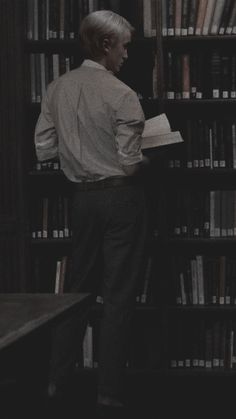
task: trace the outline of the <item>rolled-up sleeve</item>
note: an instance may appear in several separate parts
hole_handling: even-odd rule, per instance
[[[41,112],[38,119],[35,129],[34,140],[35,145],[36,155],[39,161],[42,161],[58,157],[58,139],[57,135],[48,104],[48,95],[45,95],[44,99],[42,103]]]
[[[137,96],[135,92],[129,90],[120,101],[117,109],[116,116],[117,131],[116,134],[116,143],[118,151],[118,155],[119,161],[121,165],[130,165],[135,164],[143,160],[143,155],[141,149],[142,131],[143,133],[145,119],[143,111]]]

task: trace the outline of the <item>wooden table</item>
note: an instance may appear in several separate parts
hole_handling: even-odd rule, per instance
[[[6,387],[8,392],[7,397],[13,398],[13,387],[18,398],[26,397],[25,404],[32,396],[43,394],[48,391],[48,384],[52,382],[58,385],[70,374],[82,345],[82,326],[87,317],[92,302],[90,294],[0,294],[0,396],[6,396]],[[30,394],[29,399],[25,396]]]

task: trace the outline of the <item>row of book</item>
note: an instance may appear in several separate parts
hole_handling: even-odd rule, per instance
[[[162,36],[184,36],[193,35],[197,36],[201,35],[205,36],[214,35],[229,35],[236,34],[236,5],[234,0],[162,0]]]
[[[232,238],[236,237],[236,190],[226,190],[194,191],[178,189],[171,194],[168,199],[168,225],[170,237],[189,238],[199,238],[203,237],[218,238]],[[57,239],[69,238],[72,234],[69,216],[69,197],[60,195],[50,196],[52,197],[36,197],[32,203],[31,222],[31,235],[33,239],[46,239],[50,238]]]
[[[178,305],[236,305],[236,258],[231,256],[221,255],[207,255],[197,254],[199,255],[183,256],[174,256],[172,262],[172,284],[174,284],[174,302]]]
[[[143,321],[139,318],[134,320],[132,325],[128,343],[128,354],[126,364],[126,368],[159,368],[161,363],[160,358],[161,345],[159,340],[160,338],[160,330],[157,323],[147,320]],[[82,367],[91,369],[99,367],[98,354],[98,344],[100,324],[100,318],[89,322],[86,329],[83,342],[83,346]]]
[[[30,61],[30,65],[31,101],[33,103],[41,103],[42,98],[44,95],[47,87],[49,83],[57,78],[61,75],[71,70],[76,67],[75,59],[73,55],[67,56],[61,53],[60,54],[56,53],[51,54],[39,53],[33,54],[32,52],[29,56]]]
[[[177,316],[170,320],[171,335],[170,333],[168,352],[167,351],[170,368],[196,368],[219,369],[230,370],[236,368],[236,323],[235,319],[220,318],[201,318],[195,319],[191,317],[191,321],[187,320],[181,316]],[[147,324],[141,326],[138,333],[132,333],[133,344],[127,360],[126,367],[159,367],[160,357],[158,347],[160,336],[160,329],[151,327],[150,320]],[[87,327],[83,342],[83,367],[88,368],[95,368],[99,367],[98,356],[99,322],[89,323]]]
[[[174,153],[168,160],[168,168],[209,169],[217,169],[221,168],[236,169],[236,120],[230,117],[226,118],[219,117],[218,119],[209,120],[199,119],[187,119],[181,123],[178,122],[178,127],[184,140],[184,143],[181,149],[181,152]]]
[[[236,56],[234,52],[230,53],[226,51],[213,50],[209,51],[183,53],[172,51],[167,51],[165,58],[166,77],[165,84],[165,94],[167,99],[203,99],[207,98],[214,99],[236,99]]]
[[[64,250],[62,250],[62,254],[57,254],[58,252],[49,259],[42,251],[42,255],[35,255],[32,259],[31,274],[34,279],[35,289],[36,292],[52,292],[57,294],[60,293],[67,292],[71,279],[71,253],[64,254]],[[152,258],[150,257],[147,261],[144,271],[143,277],[137,290],[136,301],[137,306],[144,305],[151,305],[152,301],[151,289],[152,271]],[[98,291],[96,301],[99,305],[103,305],[103,295]]]
[[[169,344],[170,350],[169,349],[170,368],[195,368],[218,369],[230,370],[236,368],[236,323],[235,319],[223,318],[194,318],[191,316],[187,319],[181,316],[177,316],[171,320],[171,335]]]
[[[225,169],[236,169],[236,121],[232,118],[219,118],[211,120],[197,119],[186,119],[181,124],[178,120],[178,129],[184,139],[184,143],[181,147],[181,152],[169,154],[167,162],[169,168],[208,169],[217,169],[221,168]],[[35,168],[38,172],[49,171],[56,171],[60,170],[60,163],[56,161],[54,162],[37,162]]]
[[[93,11],[103,9],[110,9],[119,12],[119,0],[27,0],[27,31],[26,35],[28,40],[72,39],[72,40],[78,38],[78,33],[81,21],[87,14]]]
[[[65,73],[79,66],[81,62],[76,54],[66,55],[62,53],[42,53],[33,53],[29,54],[30,83],[30,99],[32,103],[40,103],[49,83]],[[157,97],[157,82],[156,71],[157,63],[156,56],[152,57],[152,52],[149,55],[149,64],[147,64],[141,68],[139,73],[132,76],[132,81],[134,84],[133,89],[136,90],[140,99],[147,98],[153,98]],[[126,80],[129,85],[130,81]],[[125,73],[121,73],[121,79],[123,74]]]
[[[236,190],[224,190],[196,191],[180,189],[173,192],[169,197],[168,208],[170,208],[168,218],[169,233],[171,237],[188,238],[236,238]]]
[[[69,213],[69,199],[67,196],[63,196],[60,194],[58,195],[47,196],[41,197],[35,197],[31,204],[31,237],[34,239],[49,239],[47,238],[60,239],[67,238],[71,237],[71,229]]]

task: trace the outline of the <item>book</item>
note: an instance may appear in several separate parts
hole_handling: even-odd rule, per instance
[[[228,35],[232,33],[233,28],[236,14],[236,2],[234,1],[233,0],[230,9],[228,20],[227,25],[226,23],[226,27],[225,34],[227,34]]]
[[[212,21],[209,34],[210,33],[212,35],[217,35],[219,31],[220,24],[223,11],[226,0],[217,0],[214,11],[212,19]]]
[[[225,290],[226,272],[226,257],[224,256],[220,256],[219,261],[219,303],[220,305],[224,305],[225,303]]]
[[[230,96],[230,92],[231,88],[230,83],[230,68],[231,64],[230,57],[227,52],[225,53],[223,52],[220,57],[220,77],[221,97],[224,99],[228,99]]]
[[[230,17],[231,16],[232,6],[234,2],[234,0],[226,0],[226,1],[221,18],[220,24],[219,27],[219,33],[220,35],[224,35],[226,30],[227,25]]]
[[[57,260],[56,265],[56,269],[55,282],[55,286],[54,290],[55,294],[59,294],[60,287],[60,283],[61,267],[61,260]]]
[[[65,37],[65,0],[60,0],[59,5],[59,37],[60,39],[64,39]]]
[[[93,337],[93,328],[91,324],[88,324],[86,328],[86,329],[83,341],[83,358],[84,368],[93,368],[93,344],[94,346]]]
[[[233,17],[234,17],[233,22],[232,34],[235,35],[236,33],[236,12],[234,8],[234,12]]]
[[[167,36],[167,7],[166,0],[162,0],[161,3],[161,10],[162,26],[162,34],[163,36]]]
[[[29,40],[33,40],[34,32],[34,4],[32,0],[27,0],[27,39]]]
[[[188,35],[194,35],[195,21],[197,13],[198,1],[199,0],[190,0],[189,8],[188,23]]]
[[[204,277],[204,271],[203,256],[201,255],[196,255],[196,260],[197,276],[198,300],[198,304],[202,305],[205,304],[204,285],[205,285],[204,282],[205,278]]]
[[[42,236],[43,238],[47,238],[48,236],[48,197],[44,197],[43,200],[43,212],[42,229]]]
[[[67,266],[67,256],[63,256],[61,262],[61,266],[59,280],[58,292],[59,294],[63,294],[65,285],[65,281]]]
[[[192,301],[193,305],[197,305],[199,301],[198,291],[198,287],[197,270],[197,262],[195,258],[191,258],[190,261],[191,272],[192,284]]]
[[[33,12],[34,16],[33,29],[33,40],[38,40],[39,38],[38,17],[38,0],[33,0]]]
[[[182,0],[175,0],[175,11],[174,9],[175,21],[174,33],[176,36],[180,36],[181,34],[181,28],[182,10]]]
[[[157,147],[183,142],[183,139],[179,131],[172,131],[168,120],[166,114],[162,113],[162,114],[156,116],[145,121],[145,125],[144,130],[142,136],[143,141],[142,142],[142,149],[156,148]]]
[[[46,91],[46,66],[45,55],[44,53],[40,53],[40,68],[41,86],[41,97],[43,97],[45,95]]]
[[[182,36],[186,36],[188,33],[188,14],[189,0],[182,0],[182,7],[181,24],[181,34]]]
[[[203,26],[205,15],[207,3],[207,0],[199,0],[197,12],[195,28],[195,35],[201,35],[202,33]]]
[[[231,54],[230,57],[230,98],[235,99],[236,97],[236,56],[235,54]]]
[[[175,97],[174,78],[174,56],[172,52],[173,51],[168,51],[168,52],[165,59],[165,66],[166,80],[166,84],[165,88],[166,92],[166,98],[169,99],[174,99]]]
[[[205,341],[205,368],[212,368],[213,356],[213,330],[212,321],[211,319],[207,319],[206,323],[205,336],[204,335]]]
[[[185,99],[190,99],[190,58],[189,54],[183,54],[181,55],[182,67],[182,98]]]
[[[212,18],[213,15],[216,2],[216,0],[208,0],[206,9],[203,24],[202,35],[208,35],[209,33],[209,29],[211,24]]]
[[[211,81],[211,90],[210,94],[211,98],[215,99],[219,99],[220,97],[220,81],[221,61],[221,56],[219,51],[217,50],[213,50],[210,57],[210,61]]]
[[[174,0],[167,0],[167,34],[168,36],[172,36],[174,35],[175,17],[175,9]]]
[[[156,4],[155,0],[145,0],[143,3],[143,26],[144,36],[147,37],[151,37],[156,35]]]

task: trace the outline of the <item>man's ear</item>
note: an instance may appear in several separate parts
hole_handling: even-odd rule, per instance
[[[103,42],[102,43],[102,47],[105,54],[107,54],[109,52],[111,44],[111,40],[110,42],[109,38],[104,38]]]

